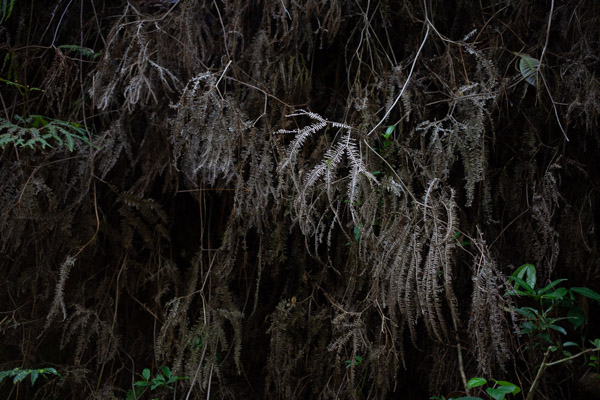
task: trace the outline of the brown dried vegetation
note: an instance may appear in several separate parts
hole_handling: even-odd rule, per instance
[[[94,145],[77,142],[75,150],[5,147],[0,156],[1,369],[52,365],[64,375],[33,387],[2,382],[0,391],[16,398],[123,398],[139,371],[167,366],[190,380],[178,382],[174,398],[394,398],[395,392],[416,399],[462,387],[461,374],[511,378],[527,388],[536,361],[525,358],[503,295],[507,276],[523,261],[536,264],[540,282],[563,277],[578,285],[600,290],[599,224],[600,2],[591,0],[556,2],[551,19],[549,1],[370,1],[366,0],[162,1],[16,2],[12,15],[0,27],[1,78],[41,89],[21,91],[2,81],[2,119],[35,113],[84,125]],[[550,372],[540,387],[540,398],[571,398],[569,385],[586,371],[574,363],[565,370]],[[515,52],[542,58],[543,83],[534,88],[521,78]],[[96,50],[96,59],[60,46],[66,43]],[[381,136],[391,124],[396,127],[388,140]],[[346,369],[359,355],[363,362]]]

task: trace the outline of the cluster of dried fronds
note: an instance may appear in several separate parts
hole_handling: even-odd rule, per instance
[[[420,398],[461,386],[466,376],[519,375],[523,382],[534,379],[519,367],[518,337],[507,309],[506,278],[517,263],[534,262],[542,280],[564,277],[593,288],[600,284],[598,248],[598,124],[600,112],[598,2],[567,2],[551,11],[545,1],[419,2],[317,0],[147,1],[85,1],[76,7],[57,0],[39,26],[21,25],[39,11],[20,2],[1,30],[3,119],[38,114],[84,126],[94,145],[76,141],[72,154],[65,149],[2,149],[0,176],[0,248],[3,273],[0,330],[3,336],[1,369],[53,365],[64,375],[39,388],[17,388],[19,397],[122,398],[141,369],[165,366],[190,379],[177,383],[176,398],[380,398],[407,391]],[[518,52],[542,57],[543,86],[530,86],[515,68]],[[92,48],[102,57],[87,60],[82,49]],[[80,57],[63,49],[81,49]]]

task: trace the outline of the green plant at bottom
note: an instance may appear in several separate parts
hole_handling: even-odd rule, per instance
[[[146,368],[142,371],[141,375],[142,380],[134,382],[134,390],[130,389],[127,394],[126,400],[134,400],[139,398],[148,387],[152,391],[162,388],[174,389],[170,385],[180,380],[190,379],[187,376],[181,377],[173,375],[169,367],[163,365],[162,370],[162,375],[160,372],[151,379],[151,374],[150,369]]]
[[[526,305],[505,310],[511,312],[516,312],[521,318],[520,333],[529,337],[524,348],[532,352],[543,352],[542,362],[536,369],[535,377],[525,397],[526,400],[533,400],[542,376],[548,367],[570,362],[579,357],[585,356],[587,365],[595,370],[595,373],[600,373],[600,338],[588,340],[581,333],[580,344],[570,341],[564,341],[560,339],[568,334],[568,329],[574,334],[574,330],[585,331],[587,320],[586,314],[577,301],[576,294],[600,303],[600,294],[586,287],[575,287],[567,288],[559,286],[567,279],[557,279],[543,287],[538,287],[536,268],[531,264],[522,264],[508,279],[513,285],[505,294],[521,301],[529,301]],[[495,385],[486,387],[486,392],[491,399],[502,400],[509,394],[515,395],[521,391],[518,386],[509,382],[492,379]],[[485,378],[473,378],[468,383],[466,390],[487,385]],[[443,396],[434,396],[430,400],[481,400],[481,397],[453,397],[447,399]],[[579,348],[579,352],[573,352],[571,348]],[[586,345],[587,341],[592,346]],[[556,356],[562,352],[562,356]]]
[[[512,309],[522,317],[522,322],[520,326],[521,334],[526,334],[530,340],[525,348],[532,351],[539,350],[544,352],[542,363],[538,366],[536,375],[526,396],[526,400],[533,399],[542,376],[547,368],[559,364],[571,362],[576,358],[592,353],[600,353],[600,339],[591,341],[592,347],[585,347],[586,340],[585,335],[581,335],[581,347],[579,353],[573,354],[568,348],[578,347],[577,343],[570,341],[561,341],[561,335],[566,337],[568,325],[562,325],[563,321],[569,321],[573,329],[584,328],[587,323],[587,318],[584,311],[577,302],[576,295],[580,295],[593,301],[600,303],[600,294],[586,287],[572,287],[568,289],[558,286],[567,279],[558,279],[541,288],[536,287],[537,283],[537,276],[535,267],[531,264],[523,264],[508,278],[513,286],[505,295],[528,299],[533,304]],[[557,360],[551,361],[551,354],[557,354],[558,349],[562,351],[564,357]]]
[[[491,387],[486,379],[480,377],[476,377],[469,380],[467,384],[467,388],[468,390],[487,385],[486,392],[490,399],[499,400],[504,400],[507,395],[515,395],[521,392],[521,390],[519,386],[510,382],[492,379],[494,383]],[[484,400],[480,397],[467,396],[457,397],[450,397],[446,399],[444,396],[435,396],[430,398],[430,400]]]

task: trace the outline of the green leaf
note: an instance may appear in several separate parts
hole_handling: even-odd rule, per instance
[[[169,367],[168,366],[164,366],[162,367],[162,371],[168,380],[169,379],[171,378],[171,371]]]
[[[600,348],[600,338],[597,338],[590,342],[597,348]]]
[[[486,389],[486,393],[495,400],[502,400],[505,398],[506,394],[511,394],[516,389],[515,385],[510,385],[508,386],[500,386],[496,388],[488,388]]]
[[[528,286],[532,289],[534,289],[536,284],[536,270],[534,265],[527,263],[520,266],[512,275],[514,277],[519,278],[526,281]]]
[[[73,135],[72,135],[66,131],[64,131],[65,135],[67,149],[72,152],[74,149],[74,144]],[[57,140],[61,140],[58,138],[57,136]]]
[[[393,132],[395,127],[394,125],[389,125],[391,126],[388,126],[384,134],[383,135],[384,138],[387,139],[391,136]]]
[[[584,287],[574,287],[570,290],[576,293],[580,294],[593,300],[600,301],[600,294],[588,288]]]
[[[48,122],[43,116],[39,115],[32,115],[30,116],[31,120],[31,126],[35,128],[40,128],[45,126],[48,125]]]
[[[150,377],[150,370],[148,368],[144,368],[141,375],[146,380],[144,381],[149,381]]]
[[[17,383],[23,380],[30,372],[29,370],[22,370],[18,372],[18,374],[14,377],[13,382],[13,383]]]
[[[545,333],[542,333],[538,336],[544,341],[550,343],[552,343],[552,341],[549,334]]]
[[[467,389],[471,389],[477,387],[487,384],[487,380],[483,378],[479,377],[473,377],[475,378],[471,378],[467,383]]]
[[[60,373],[58,373],[56,369],[52,367],[48,367],[50,368],[46,368],[41,371],[43,373],[50,373],[59,377],[61,377]]]
[[[7,0],[3,0],[1,8],[2,12],[2,16],[0,19],[0,23],[4,22],[6,20],[11,16],[13,9],[16,0],[10,0],[10,2],[7,6]]]
[[[530,319],[536,319],[539,313],[537,309],[529,307],[523,307],[519,308],[515,308],[514,311]]]
[[[547,292],[554,287],[562,282],[568,280],[566,279],[558,279],[549,284],[543,288],[539,290],[538,294],[543,294]]]
[[[34,385],[36,381],[39,376],[39,371],[37,370],[33,370],[30,376],[31,382],[32,387]]]
[[[531,295],[531,296],[535,295],[535,292],[532,286],[531,286],[526,282],[522,279],[516,276],[510,276],[509,279],[510,280],[515,282],[514,289],[518,294]],[[525,290],[525,292],[518,290],[521,285]]]
[[[519,70],[524,79],[530,84],[537,87],[537,75],[539,68],[539,60],[525,54],[518,54],[520,58],[519,66]]]
[[[509,393],[513,394],[517,394],[521,392],[521,390],[519,386],[511,382],[499,380],[495,380],[493,381],[501,387],[512,387],[514,388],[512,392]]]
[[[564,288],[558,288],[558,289],[552,292],[542,295],[542,298],[549,299],[555,299],[553,300],[563,299],[566,294],[568,293],[568,289]]]
[[[564,335],[567,335],[567,333],[565,329],[557,325],[553,325],[553,324],[548,327],[552,329],[559,332]]]

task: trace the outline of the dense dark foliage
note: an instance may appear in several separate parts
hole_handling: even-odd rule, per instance
[[[152,395],[164,398],[395,398],[396,393],[417,400],[463,387],[465,377],[480,376],[516,381],[525,389],[531,385],[544,352],[526,348],[506,294],[508,276],[525,261],[536,265],[540,283],[567,277],[570,286],[585,286],[600,292],[599,220],[600,2],[592,0],[420,1],[317,0],[33,1],[5,1],[0,29],[1,84],[0,227],[0,369],[53,367],[62,374],[35,382],[0,382],[0,392],[11,398],[124,398],[144,367],[156,374],[163,365],[188,379]],[[584,358],[545,372],[535,398],[574,398],[587,369]],[[538,73],[525,78],[518,65],[525,55],[541,62]],[[594,318],[578,337],[600,337],[600,327]],[[600,310],[582,297],[582,308],[591,316]]]

